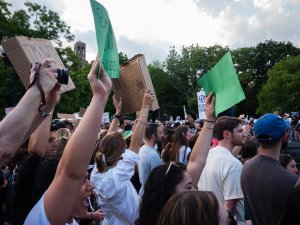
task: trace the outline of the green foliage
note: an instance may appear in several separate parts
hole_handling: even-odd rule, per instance
[[[263,87],[258,96],[259,106],[256,113],[263,114],[269,112],[277,111],[280,113],[294,111],[300,111],[300,56],[292,57],[291,56],[286,59],[279,62],[268,72],[268,81]]]

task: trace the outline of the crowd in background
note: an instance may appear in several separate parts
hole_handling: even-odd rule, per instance
[[[87,77],[94,96],[82,119],[75,122],[66,120],[52,120],[51,113],[60,100],[59,86],[57,82],[55,68],[48,66],[52,60],[46,60],[39,68],[32,66],[32,84],[17,106],[0,124],[0,153],[2,166],[0,180],[0,224],[138,224],[142,225],[193,224],[223,224],[299,224],[300,220],[297,211],[300,207],[299,201],[298,171],[295,159],[289,155],[281,153],[289,139],[299,141],[299,117],[286,115],[283,119],[277,115],[269,113],[257,119],[249,119],[224,116],[216,118],[214,110],[215,98],[213,93],[208,94],[205,105],[206,119],[196,121],[168,122],[161,121],[149,122],[148,114],[155,96],[149,89],[145,91],[140,112],[135,121],[122,114],[122,99],[113,98],[115,113],[111,124],[101,124],[99,117],[103,112],[111,90],[111,81],[102,67],[100,80],[98,78],[99,61],[97,57]],[[26,113],[27,119],[22,119]]]

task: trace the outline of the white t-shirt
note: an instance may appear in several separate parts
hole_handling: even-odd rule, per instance
[[[94,184],[99,194],[100,202],[101,207],[105,215],[103,225],[132,225],[139,216],[139,210],[140,198],[130,180],[134,173],[135,164],[139,161],[139,156],[132,151],[127,149],[122,155],[122,160],[119,160],[116,166],[103,173],[99,173],[97,168],[95,166],[91,173],[91,180]]]
[[[49,221],[45,212],[44,203],[44,194],[41,198],[31,210],[26,219],[24,223],[24,225],[51,225]],[[64,225],[78,225],[78,224],[73,218],[73,222],[71,223],[67,223]]]
[[[238,159],[236,159],[228,149],[218,146],[210,150],[207,159],[206,164],[203,170],[199,180],[198,187],[200,191],[212,191],[215,195],[220,203],[220,204],[224,205],[225,200],[240,199],[237,204],[236,209],[236,218],[238,224],[246,224],[244,219],[243,194],[241,187],[240,178],[243,165]]]

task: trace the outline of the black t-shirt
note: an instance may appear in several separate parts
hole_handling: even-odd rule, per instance
[[[241,178],[241,184],[245,199],[248,201],[251,221],[255,225],[278,225],[279,222],[285,210],[288,197],[295,185],[298,179],[298,176],[288,172],[280,165],[279,161],[269,157],[258,154],[258,155],[246,162],[242,171]]]

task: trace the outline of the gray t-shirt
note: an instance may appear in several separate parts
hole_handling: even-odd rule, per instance
[[[248,200],[250,216],[253,225],[277,225],[279,222],[285,210],[288,197],[297,182],[298,176],[290,173],[285,170],[276,159],[258,154],[258,155],[246,162],[242,171],[241,178],[241,184],[245,199]]]

